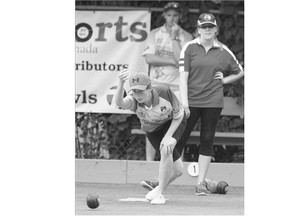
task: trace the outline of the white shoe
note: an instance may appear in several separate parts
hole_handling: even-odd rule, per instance
[[[157,194],[154,199],[149,203],[151,204],[158,205],[162,205],[166,203],[166,200],[162,194]]]
[[[156,187],[152,190],[146,194],[145,198],[150,201],[154,199],[158,194],[158,190],[159,186]]]

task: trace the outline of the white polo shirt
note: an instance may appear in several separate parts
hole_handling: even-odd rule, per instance
[[[142,55],[144,56],[147,54],[153,54],[162,57],[173,57],[173,43],[170,35],[164,24],[163,26],[154,29],[150,32],[146,46]],[[179,91],[179,78],[180,76],[178,67],[170,65],[157,67],[151,64],[150,71],[150,77],[152,85],[167,85],[174,91]],[[179,34],[180,46],[183,47],[187,41],[193,38],[190,34],[181,28],[180,27]]]

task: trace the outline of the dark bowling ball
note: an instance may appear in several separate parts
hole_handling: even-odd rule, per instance
[[[98,205],[100,204],[98,195],[93,194],[89,194],[86,199],[87,206],[92,209],[95,209],[100,206]]]
[[[217,188],[217,192],[220,194],[226,194],[227,193],[229,189],[229,185],[224,181],[222,181],[218,183]]]

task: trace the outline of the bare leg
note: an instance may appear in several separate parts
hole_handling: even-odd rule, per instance
[[[184,166],[182,161],[181,158],[177,159],[173,164],[173,169],[170,175],[170,177],[165,189],[167,188],[170,183],[171,183],[176,179],[182,175],[184,171]]]
[[[171,153],[167,154],[163,149],[165,148],[162,148],[160,153],[161,155],[161,157],[159,167],[159,185],[158,192],[161,194],[163,194],[164,190],[166,189],[169,182],[173,167],[173,160],[172,155]]]
[[[146,138],[146,161],[154,161],[155,159],[156,150],[154,149],[147,137]]]
[[[206,177],[211,161],[212,156],[206,156],[199,154],[198,165],[199,163],[199,174],[198,178],[197,183],[200,184],[200,182],[204,181]]]
[[[183,163],[184,160],[184,149],[183,149],[181,155],[181,159]]]

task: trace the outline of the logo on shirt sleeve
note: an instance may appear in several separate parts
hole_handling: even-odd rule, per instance
[[[165,106],[161,106],[160,108],[161,112],[165,112],[167,109],[167,107]]]
[[[138,117],[142,119],[146,117],[146,113],[145,112],[141,110],[137,110],[137,112],[136,112]]]

